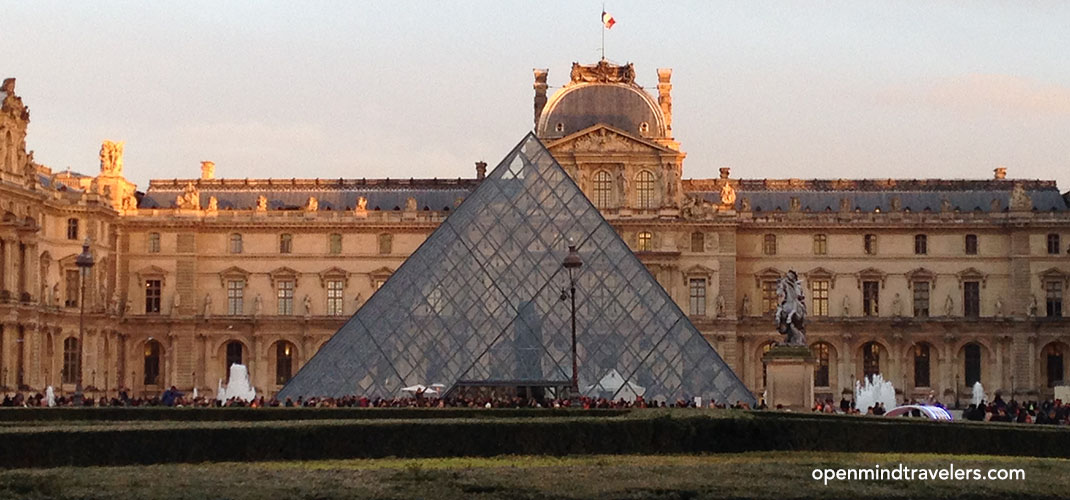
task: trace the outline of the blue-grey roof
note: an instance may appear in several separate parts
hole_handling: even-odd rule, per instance
[[[359,197],[367,198],[367,210],[392,210],[404,208],[409,197],[416,198],[418,210],[444,211],[454,209],[458,200],[467,197],[476,186],[476,180],[466,180],[458,182],[428,181],[404,181],[407,185],[398,185],[382,181],[369,185],[360,181],[344,182],[340,185],[315,186],[289,185],[290,181],[286,180],[274,185],[259,183],[254,186],[230,186],[215,181],[198,186],[201,206],[206,207],[211,197],[216,197],[219,210],[236,209],[255,209],[258,196],[263,195],[268,199],[268,208],[274,210],[301,209],[311,196],[316,198],[319,210],[349,210],[356,206]],[[176,198],[184,193],[186,182],[180,180],[163,185],[154,182],[139,202],[139,208],[171,208],[175,206]]]

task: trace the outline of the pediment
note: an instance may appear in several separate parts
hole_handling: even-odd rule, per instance
[[[962,288],[964,281],[980,281],[982,288],[986,287],[987,278],[987,274],[975,268],[971,267],[957,273],[956,272],[959,282],[959,288]]]
[[[830,283],[830,288],[835,288],[835,273],[823,267],[817,267],[804,273],[803,274],[807,281],[820,280],[828,280]]]
[[[153,278],[157,278],[161,280],[161,285],[165,285],[164,281],[167,274],[167,271],[155,265],[150,265],[139,270],[135,273],[138,279],[138,281],[143,283],[146,279]]]
[[[651,141],[635,136],[616,128],[603,124],[598,124],[553,141],[547,144],[547,149],[554,154],[569,153],[665,153],[676,155],[680,153]]]
[[[685,276],[699,276],[712,277],[715,272],[716,271],[700,264],[696,264],[682,271]]]
[[[761,283],[764,281],[778,280],[784,276],[784,273],[778,269],[771,267],[767,267],[755,273],[755,283],[757,288],[761,288]]]
[[[348,286],[349,272],[336,266],[333,266],[318,273],[322,287],[326,288],[328,280],[341,278],[344,282],[344,286]]]
[[[294,280],[294,288],[298,287],[296,279],[300,273],[294,269],[284,266],[273,270],[268,273],[273,289],[279,280],[290,279]]]
[[[221,286],[226,287],[226,281],[233,279],[239,279],[244,280],[247,287],[248,283],[248,279],[251,273],[237,266],[232,266],[218,272],[218,275],[220,279]]]
[[[863,281],[880,281],[880,287],[884,289],[887,273],[875,268],[870,267],[862,270],[856,273],[857,285],[858,289],[862,289],[862,285]]]
[[[1052,267],[1038,274],[1041,281],[1041,286],[1043,287],[1045,282],[1050,281],[1062,281],[1064,287],[1070,286],[1070,273],[1066,272],[1054,267]]]
[[[927,281],[931,282],[935,285],[937,274],[932,271],[922,267],[919,267],[904,274],[908,282],[923,281]]]

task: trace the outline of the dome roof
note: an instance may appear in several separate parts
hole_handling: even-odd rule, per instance
[[[662,111],[657,101],[634,82],[634,70],[631,65],[621,66],[612,65],[602,60],[598,65],[587,66],[574,64],[570,83],[559,90],[548,100],[540,116],[536,132],[539,137],[562,137],[599,124],[604,124],[640,137],[655,138],[664,138],[668,136]]]

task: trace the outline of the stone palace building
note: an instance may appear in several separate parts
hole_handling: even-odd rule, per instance
[[[1070,326],[1063,297],[1070,284],[1070,193],[1060,194],[1054,181],[1007,178],[1002,167],[990,179],[741,179],[722,167],[718,178],[681,179],[684,153],[672,132],[671,69],[657,69],[657,96],[637,85],[635,68],[603,62],[573,65],[568,81],[549,96],[548,70],[534,71],[534,114],[536,134],[709,341],[756,395],[764,390],[763,352],[778,340],[770,314],[776,304],[775,281],[791,268],[803,278],[810,315],[808,337],[819,364],[815,377],[818,396],[838,399],[866,375],[880,373],[910,399],[934,394],[948,404],[968,399],[972,382],[1021,398],[1049,398],[1070,371]],[[478,162],[474,179],[412,179],[220,178],[212,162],[202,162],[198,178],[152,180],[143,193],[123,177],[123,143],[103,142],[97,175],[57,172],[35,162],[25,143],[30,114],[8,78],[0,91],[0,385],[6,391],[74,390],[80,356],[84,356],[84,383],[91,396],[127,387],[135,395],[152,395],[169,386],[211,394],[231,363],[247,364],[257,390],[273,395],[482,181],[488,166]],[[85,279],[84,305],[80,300],[81,275],[75,261],[86,239],[96,262]],[[84,306],[84,346],[79,343],[79,314]]]

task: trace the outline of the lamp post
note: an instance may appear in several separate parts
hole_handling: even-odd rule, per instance
[[[84,348],[84,328],[85,294],[86,282],[89,276],[94,263],[94,259],[90,249],[90,239],[87,237],[83,244],[83,250],[76,258],[76,265],[79,269],[81,279],[79,304],[80,308],[79,321],[79,342],[78,369],[75,392],[73,399],[75,404],[80,406],[83,402],[83,394]]]
[[[579,269],[582,265],[582,261],[574,245],[570,245],[568,254],[563,261],[563,267],[568,271],[569,279],[569,288],[567,295],[571,302],[571,359],[572,363],[571,392],[571,397],[575,397],[579,395],[578,386],[578,370],[577,355],[576,332],[576,298],[575,275],[574,270]],[[563,290],[561,298],[563,301],[567,296]]]

